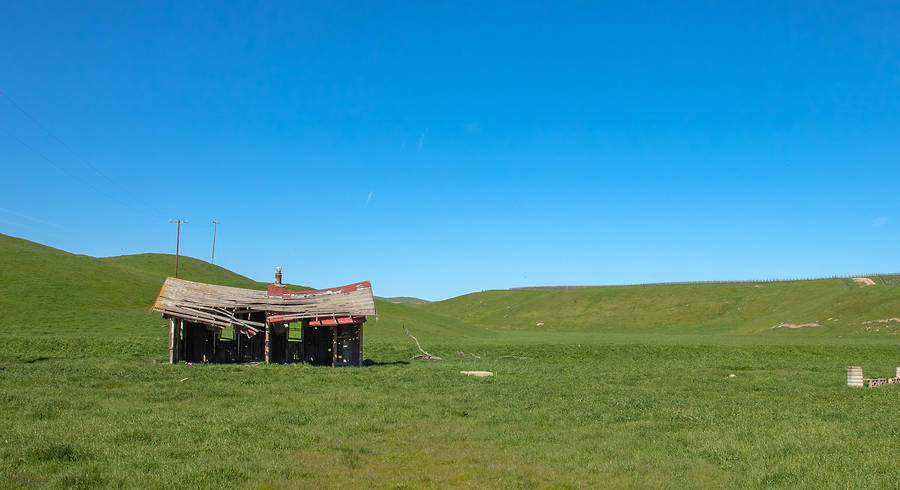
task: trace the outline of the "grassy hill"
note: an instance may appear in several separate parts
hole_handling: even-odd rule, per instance
[[[400,304],[411,304],[416,305],[429,303],[430,301],[424,299],[412,297],[402,296],[400,297],[377,297],[377,299],[383,300],[391,303]]]
[[[894,276],[886,276],[886,281],[877,280],[875,285],[862,287],[850,278],[767,282],[739,282],[599,287],[594,288],[501,290],[470,294],[420,306],[424,311],[454,317],[471,324],[494,328],[518,330],[639,332],[696,334],[809,333],[845,334],[856,333],[898,333],[900,322],[877,322],[900,316],[900,290]],[[797,328],[771,328],[783,324],[793,325],[816,324],[820,325]]]
[[[0,256],[4,257],[0,265],[0,332],[8,333],[20,330],[35,334],[58,334],[82,329],[105,332],[110,329],[124,333],[139,331],[152,323],[147,311],[149,298],[153,298],[161,282],[154,276],[91,257],[72,254],[17,238],[0,235]]]
[[[25,240],[0,234],[0,311],[0,333],[23,329],[36,334],[58,334],[84,332],[108,333],[113,332],[128,335],[159,335],[158,331],[147,332],[147,328],[162,323],[158,314],[151,314],[149,310],[165,278],[173,273],[174,255],[148,254],[103,258],[74,254]],[[225,269],[194,258],[180,257],[179,276],[184,279],[240,287],[263,289],[265,285]]]
[[[237,287],[252,288],[265,288],[267,283],[257,282],[222,267],[195,258],[181,256],[179,260],[179,277],[193,281]],[[156,279],[172,276],[174,266],[174,256],[170,254],[163,254],[147,253],[142,254],[108,257],[97,259],[102,262],[118,266],[125,270],[141,273]]]
[[[878,276],[872,286],[861,287],[850,278],[771,282],[741,282],[599,287],[594,288],[499,290],[474,293],[438,302],[426,302],[410,298],[377,298],[378,319],[374,336],[402,337],[402,325],[440,340],[452,340],[457,336],[483,337],[488,332],[537,331],[591,333],[744,334],[804,335],[839,334],[893,334],[900,331],[900,322],[877,322],[900,317],[900,281],[897,276]],[[100,258],[78,255],[0,234],[0,254],[5,258],[0,265],[0,332],[24,327],[40,333],[58,333],[109,329],[130,335],[159,334],[145,328],[158,326],[160,317],[147,311],[165,277],[172,273],[174,256],[166,254],[145,254]],[[216,265],[190,257],[180,257],[180,278],[237,287],[264,289],[265,285]],[[818,326],[773,328],[781,324]]]
[[[0,234],[0,324],[0,334],[26,331],[32,334],[74,335],[91,334],[136,337],[162,337],[160,314],[148,311],[165,278],[173,273],[174,256],[167,254],[144,254],[99,258],[74,254],[18,238]],[[459,321],[377,298],[378,320],[372,318],[373,336],[404,337],[402,326],[408,326],[418,333],[441,337],[479,335],[481,329],[468,326]],[[264,289],[268,283],[257,282],[216,265],[183,255],[179,260],[179,277],[187,280],[254,289]],[[288,285],[297,290],[310,289],[306,286]]]

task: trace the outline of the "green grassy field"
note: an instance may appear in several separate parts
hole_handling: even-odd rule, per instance
[[[568,290],[490,291],[417,306],[378,301],[379,318],[366,324],[365,355],[377,362],[372,367],[336,369],[293,365],[168,365],[165,321],[147,311],[171,265],[171,256],[151,254],[101,259],[75,255],[0,234],[0,414],[0,486],[35,485],[65,487],[557,487],[896,487],[900,474],[895,456],[900,448],[900,424],[897,420],[898,386],[855,390],[846,387],[846,365],[863,365],[867,376],[891,376],[900,362],[897,322],[876,322],[900,316],[900,289],[893,275],[864,289],[849,279],[781,282],[643,286]],[[182,259],[182,277],[247,288],[264,285],[196,259]],[[440,361],[410,361],[416,349],[401,329],[406,325]],[[495,377],[479,379],[459,375],[459,370],[491,370]],[[819,327],[770,328],[781,323],[819,323]]]

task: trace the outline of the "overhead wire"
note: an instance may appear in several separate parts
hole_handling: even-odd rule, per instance
[[[15,108],[58,143],[69,151],[86,166],[99,175],[114,185],[117,184],[111,178],[101,171],[78,152],[51,131],[36,118],[28,112],[10,96],[1,90],[0,95],[1,95],[12,104]]]
[[[0,127],[0,131],[6,133],[20,144],[38,155],[45,161],[75,180],[81,181],[110,200],[115,201],[133,209],[136,205],[159,217],[164,217],[165,214],[154,208],[148,206],[141,202],[124,200],[113,194],[97,188],[91,181],[82,178],[76,173],[72,173],[62,165],[54,161],[38,149],[29,144],[5,128]],[[71,146],[51,131],[35,117],[27,111],[10,96],[1,90],[1,95],[13,106],[46,134],[72,154],[85,166],[104,179],[114,187],[122,187],[119,183],[103,172],[78,152]]]
[[[78,181],[86,185],[96,192],[114,201],[118,201],[122,204],[131,207],[131,205],[123,200],[118,199],[109,193],[96,187],[91,181],[83,178],[56,162],[41,151],[23,140],[5,128],[0,127],[0,131],[6,134],[18,143],[27,149],[33,152],[43,160],[62,172],[71,179]]]

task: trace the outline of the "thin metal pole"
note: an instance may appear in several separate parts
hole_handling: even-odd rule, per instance
[[[214,225],[214,232],[212,248],[211,263],[212,264],[214,264],[215,249],[216,237],[216,230],[218,222],[219,221],[213,220],[212,222]]]

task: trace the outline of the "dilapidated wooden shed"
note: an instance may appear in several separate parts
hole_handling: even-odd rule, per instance
[[[347,366],[361,366],[363,360],[362,351],[363,323],[376,312],[371,283],[366,281],[329,289],[293,291],[281,283],[280,270],[275,282],[263,291],[199,283],[170,277],[166,279],[152,309],[162,313],[169,321],[169,349],[170,361],[237,363],[254,362],[305,362],[316,365]]]

